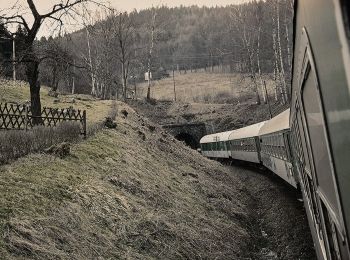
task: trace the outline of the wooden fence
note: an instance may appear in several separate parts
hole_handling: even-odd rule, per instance
[[[27,130],[33,128],[33,119],[41,118],[41,125],[48,127],[53,127],[58,125],[59,123],[67,121],[79,122],[81,125],[81,131],[82,135],[86,136],[86,111],[76,110],[72,108],[65,109],[49,108],[43,108],[40,116],[33,116],[31,113],[30,107],[26,105],[18,105],[5,103],[0,105],[0,130]]]

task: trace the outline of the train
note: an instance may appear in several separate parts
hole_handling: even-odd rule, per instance
[[[239,129],[205,136],[200,140],[201,152],[205,157],[223,160],[239,160],[262,165],[267,168],[287,182],[292,187],[301,191],[314,244],[315,249],[318,259],[327,260],[350,260],[349,238],[350,218],[350,0],[300,0],[294,2],[294,49],[290,108],[269,120]]]

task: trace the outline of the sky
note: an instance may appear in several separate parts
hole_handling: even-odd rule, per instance
[[[161,5],[166,5],[170,7],[178,6],[182,5],[186,6],[190,5],[209,6],[217,6],[215,5],[224,6],[241,2],[244,0],[146,0],[142,1],[138,0],[113,0],[111,1],[112,5],[118,9],[120,9],[130,11],[134,9],[134,8],[138,10],[143,9],[154,6]]]
[[[237,4],[250,1],[251,0],[100,0],[104,2],[108,2],[115,8],[119,11],[127,11],[129,12],[135,9],[140,10],[156,6],[167,5],[165,6],[173,7],[182,5],[187,6],[195,5],[202,6],[224,6],[232,4]],[[16,2],[23,6],[22,12],[28,12],[27,7],[28,6],[26,0],[0,0],[0,15],[3,13],[8,14],[7,8],[11,8]],[[40,14],[42,14],[52,9],[53,5],[58,3],[68,1],[66,0],[34,0],[35,3]],[[46,23],[42,28],[38,36],[48,36],[52,30],[52,25]],[[78,25],[70,25],[66,26],[67,31],[73,31]],[[30,16],[28,18],[30,21]]]
[[[134,9],[140,10],[154,6],[162,5],[166,5],[170,7],[183,5],[187,6],[191,5],[208,6],[217,6],[215,5],[223,6],[240,3],[248,0],[109,0],[112,6],[119,10],[126,11],[131,11]],[[43,10],[44,11],[48,9],[52,4],[60,2],[57,0],[35,0],[39,10]],[[0,0],[0,9],[11,7],[17,0]],[[24,3],[27,1],[21,0],[18,1]]]

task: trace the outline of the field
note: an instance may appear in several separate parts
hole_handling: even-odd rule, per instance
[[[41,95],[42,107],[64,108],[68,108],[72,106],[75,109],[87,110],[87,122],[88,126],[95,123],[102,121],[108,114],[112,107],[112,101],[108,100],[104,101],[96,99],[88,95],[61,95],[57,98],[52,97],[48,95],[49,89],[43,86],[41,90]],[[8,103],[23,104],[30,100],[29,85],[23,82],[18,81],[14,83],[13,81],[0,81],[0,103]]]
[[[241,74],[217,73],[197,72],[182,74],[176,72],[175,77],[176,93],[177,101],[191,103],[231,103],[244,102],[248,100],[252,102],[256,102],[253,83],[249,77]],[[152,82],[151,91],[151,97],[158,100],[174,100],[174,85],[173,78],[172,77]],[[264,78],[271,101],[274,102],[274,93],[273,82],[267,74]],[[148,83],[144,82],[137,86],[137,97],[140,98],[146,97]],[[261,98],[264,96],[263,87],[258,90]]]

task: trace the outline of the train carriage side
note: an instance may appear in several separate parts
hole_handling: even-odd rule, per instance
[[[200,140],[201,152],[203,155],[209,158],[227,159],[230,158],[230,151],[228,143],[228,138],[232,132],[233,131],[227,131],[229,132],[225,132],[213,134],[205,136]]]
[[[261,149],[261,160],[263,165],[279,176],[291,185],[297,188],[297,182],[295,177],[293,173],[292,160],[290,152],[289,139],[290,134],[289,121],[290,110],[288,109],[265,123],[262,127],[259,132],[260,145]]]
[[[260,155],[260,147],[259,143],[258,134],[261,128],[265,123],[265,121],[253,125],[236,130],[232,131],[228,139],[230,148],[231,156],[233,159],[251,162],[256,163],[260,163],[261,160]]]
[[[349,240],[350,216],[350,98],[350,54],[349,50],[350,36],[350,2],[346,0],[312,0],[302,1],[298,0],[295,6],[294,55],[291,114],[291,125],[294,165],[300,181],[307,213],[315,244],[315,248],[319,259],[350,259]]]

